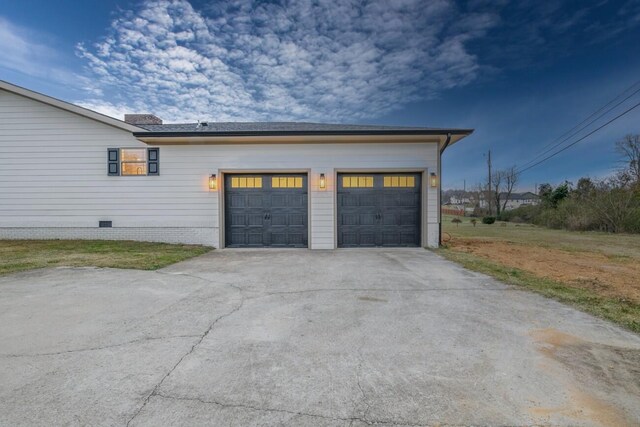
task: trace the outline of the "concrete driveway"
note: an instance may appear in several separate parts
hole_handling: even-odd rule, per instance
[[[200,425],[223,426],[281,425],[300,426],[425,425],[636,425],[640,423],[640,338],[613,325],[550,300],[503,285],[487,277],[467,271],[423,249],[373,250],[321,251],[293,250],[222,250],[155,272],[86,268],[63,268],[34,271],[0,278],[0,425]]]

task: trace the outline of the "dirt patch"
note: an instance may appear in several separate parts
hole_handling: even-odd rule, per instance
[[[537,276],[559,281],[573,287],[591,290],[602,296],[626,299],[640,304],[640,264],[637,260],[615,257],[609,257],[603,254],[593,252],[569,251],[502,241],[493,241],[457,238],[449,243],[449,247],[453,250],[472,254],[507,266],[524,270]]]
[[[544,419],[548,422],[553,417],[560,416],[580,420],[588,420],[604,426],[619,426],[636,425],[626,412],[616,405],[603,399],[604,395],[615,402],[615,390],[623,390],[631,395],[637,396],[640,391],[640,350],[635,348],[618,347],[585,341],[552,328],[532,331],[531,335],[540,353],[557,365],[571,372],[574,380],[565,384],[567,399],[559,405],[550,407],[536,406],[529,408],[529,412],[535,417]],[[597,397],[596,392],[602,395]]]

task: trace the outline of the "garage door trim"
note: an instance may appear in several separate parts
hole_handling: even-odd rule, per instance
[[[428,210],[427,209],[429,185],[428,180],[428,168],[337,168],[333,170],[332,178],[333,184],[331,187],[333,190],[334,206],[334,248],[338,249],[338,175],[343,173],[347,174],[354,173],[381,173],[385,174],[396,173],[416,173],[421,175],[420,181],[421,185],[420,194],[421,201],[420,206],[420,247],[425,247],[427,242],[427,237],[428,219],[425,214]]]
[[[219,235],[219,243],[218,248],[226,248],[226,240],[225,231],[226,227],[225,208],[225,175],[242,174],[305,174],[307,177],[307,248],[312,248],[312,237],[311,232],[312,228],[310,223],[311,215],[312,188],[311,185],[311,169],[219,169],[217,174],[218,176],[218,215],[219,221],[218,225]]]

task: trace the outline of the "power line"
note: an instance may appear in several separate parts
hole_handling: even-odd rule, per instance
[[[640,88],[639,88],[616,104],[592,120],[588,123],[581,127],[580,126],[586,122],[595,115],[617,100],[627,92],[640,83],[640,79],[613,99],[590,115],[571,129],[549,143],[542,148],[542,151],[520,167],[523,168],[534,162],[538,159],[564,143],[588,127],[635,95],[640,92]],[[565,136],[566,134],[567,136],[556,144],[554,143]],[[574,132],[573,131],[579,126],[580,128]],[[545,150],[548,146],[549,148]]]
[[[640,106],[640,102],[639,102],[612,119],[588,133],[575,141],[543,159],[528,167],[520,170],[516,173],[519,175],[528,170],[550,159],[560,153],[575,145],[601,129],[607,126],[618,119]]]

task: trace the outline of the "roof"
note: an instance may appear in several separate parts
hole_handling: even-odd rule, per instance
[[[63,110],[115,127],[124,130],[131,132],[138,132],[145,130],[141,128],[122,121],[80,106],[63,101],[37,92],[0,80],[0,90],[4,90]]]
[[[235,143],[332,142],[439,142],[441,151],[473,132],[473,129],[466,129],[343,124],[300,122],[213,122],[149,125],[133,125],[91,110],[0,80],[0,89],[17,94],[132,133],[142,142],[163,144],[182,143]]]
[[[378,125],[337,124],[327,123],[297,122],[203,122],[201,123],[165,124],[157,125],[138,125],[147,131],[139,133],[145,137],[162,136],[238,136],[265,135],[445,135],[450,133],[457,135],[468,135],[474,131],[470,129],[450,129],[423,127],[388,126]]]

